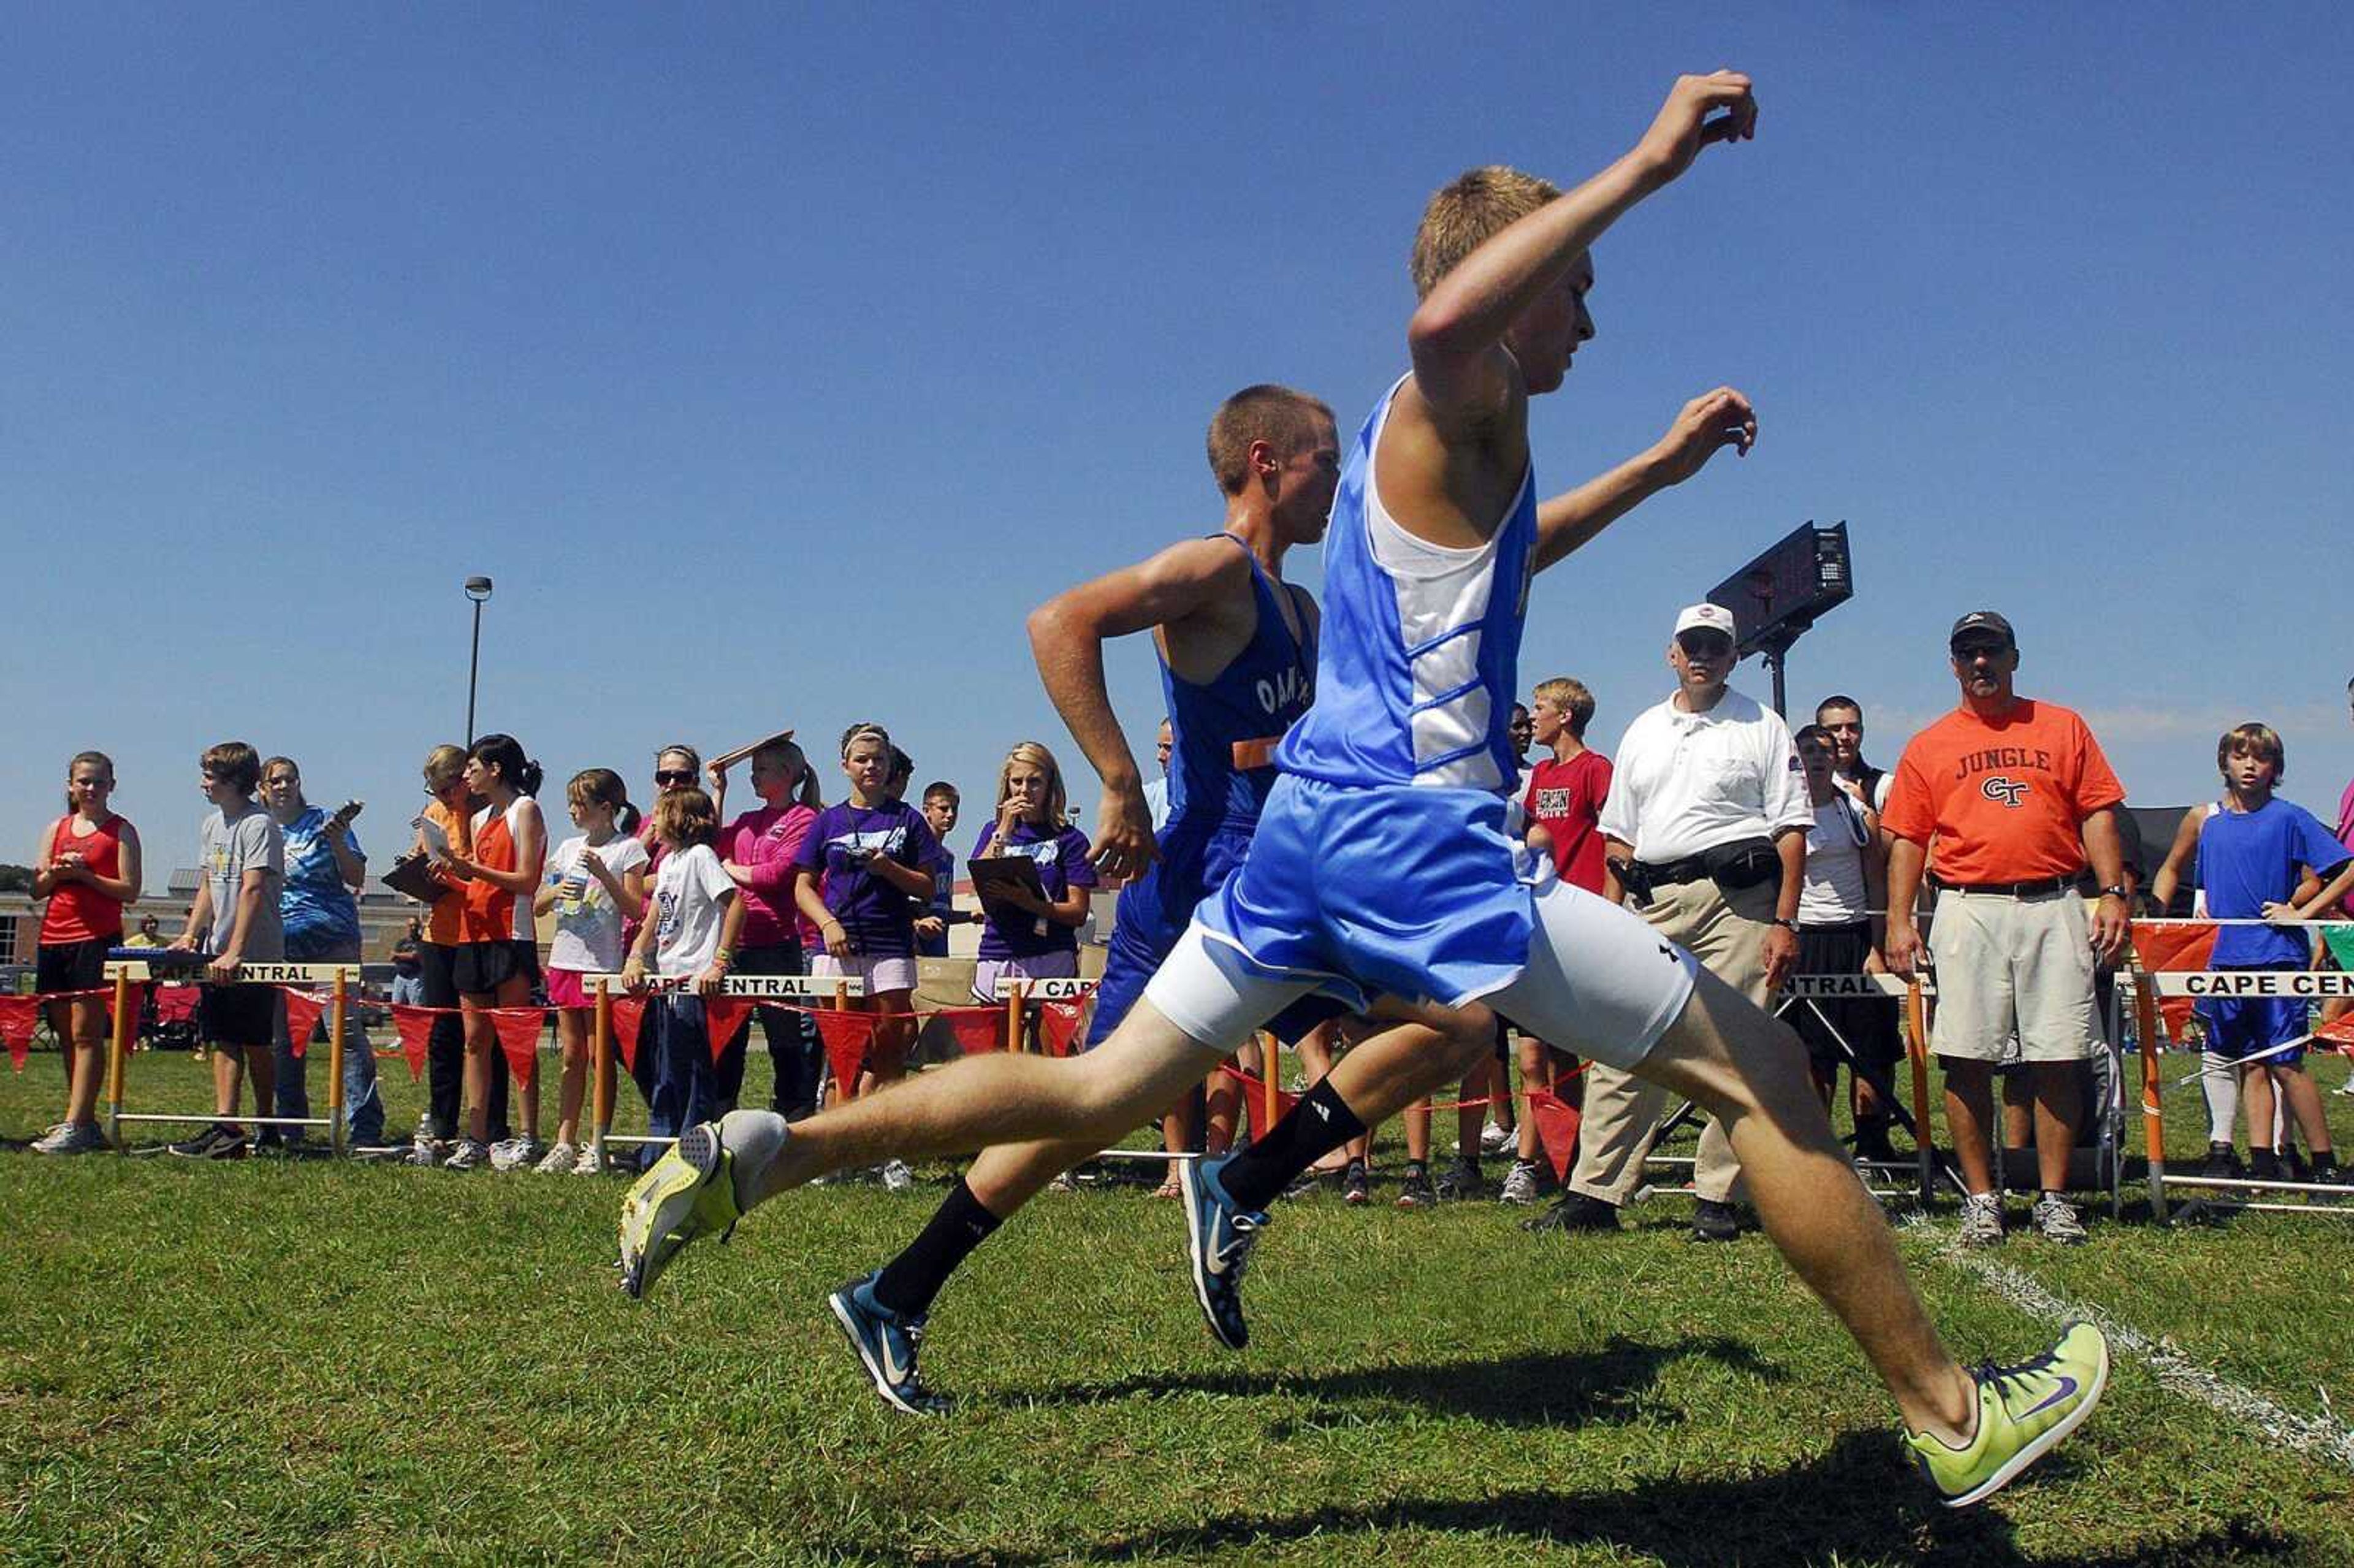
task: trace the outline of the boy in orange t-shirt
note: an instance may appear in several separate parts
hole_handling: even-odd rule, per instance
[[[1914,972],[1923,943],[1913,913],[1925,863],[1940,891],[1933,946],[1939,980],[1933,1046],[1946,1073],[1946,1109],[1967,1189],[1961,1238],[1973,1245],[2003,1239],[2002,1201],[1994,1189],[1989,1145],[1992,1074],[2009,1057],[2012,1036],[2032,1075],[2041,1192],[2033,1220],[2046,1238],[2072,1245],[2085,1239],[2080,1218],[2062,1194],[2079,1109],[2076,1068],[2097,1036],[2094,1001],[2094,959],[2115,959],[2127,932],[2122,847],[2115,812],[2125,793],[2084,722],[2070,709],[2017,696],[2012,683],[2020,655],[2009,622],[1993,611],[1975,611],[1955,623],[1948,642],[1963,704],[1907,744],[1882,821],[1890,837],[1886,962],[1900,976]],[[2103,890],[2090,916],[2073,886],[2089,858]]]

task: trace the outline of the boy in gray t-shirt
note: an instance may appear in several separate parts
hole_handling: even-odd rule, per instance
[[[212,956],[200,1001],[199,1024],[204,1038],[215,1046],[216,1122],[196,1138],[168,1146],[173,1153],[193,1158],[235,1159],[247,1153],[244,1133],[235,1121],[241,1079],[250,1074],[257,1116],[267,1114],[274,1088],[271,1046],[280,996],[273,986],[235,983],[242,962],[282,959],[284,944],[279,897],[284,876],[284,843],[278,824],[252,798],[260,774],[256,749],[240,741],[208,747],[200,760],[204,791],[214,809],[200,824],[201,879],[186,928],[173,948],[195,950],[201,937]]]

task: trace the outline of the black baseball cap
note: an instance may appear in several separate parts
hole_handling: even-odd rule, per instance
[[[1979,610],[1967,613],[1955,622],[1949,634],[1949,647],[1956,644],[1970,633],[1987,633],[1997,637],[2006,646],[2016,646],[2016,637],[2010,623],[1999,613],[1990,610]]]

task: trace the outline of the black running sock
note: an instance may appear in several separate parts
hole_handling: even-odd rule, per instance
[[[981,1204],[961,1178],[916,1239],[880,1271],[872,1291],[878,1305],[901,1315],[925,1315],[948,1277],[1002,1222]]]
[[[1234,1158],[1217,1178],[1229,1197],[1244,1210],[1261,1210],[1321,1157],[1365,1132],[1363,1125],[1326,1079],[1309,1091],[1264,1137]]]

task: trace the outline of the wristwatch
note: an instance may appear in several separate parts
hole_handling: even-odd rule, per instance
[[[2103,897],[2114,896],[2123,902],[2130,903],[2130,894],[2123,885],[2113,885],[2100,889]]]
[[[1798,921],[1795,918],[1776,917],[1772,923],[1789,931],[1794,935],[1798,933],[1800,928]]]

